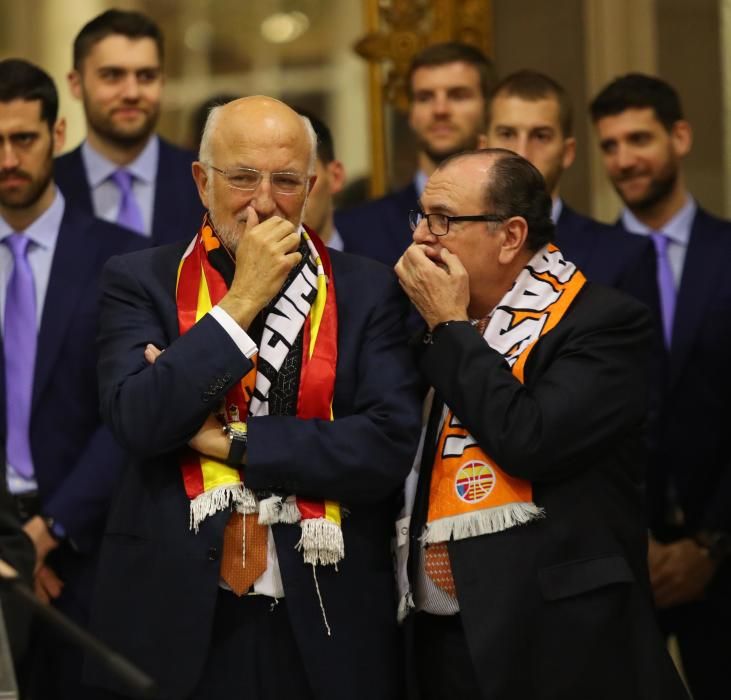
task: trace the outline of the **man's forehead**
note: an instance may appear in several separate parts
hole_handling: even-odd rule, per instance
[[[0,119],[3,122],[4,128],[15,130],[21,129],[38,130],[42,125],[43,121],[41,117],[42,105],[40,100],[26,100],[20,98],[7,101],[0,101]]]
[[[664,129],[663,125],[657,117],[654,108],[650,107],[632,107],[616,114],[600,117],[597,121],[597,127],[601,133],[603,131],[607,132],[612,131],[622,132],[641,131],[657,129]]]
[[[433,206],[468,205],[481,203],[481,195],[488,180],[491,162],[485,157],[471,157],[457,158],[434,172],[427,182],[422,198],[423,203]]]
[[[553,96],[547,96],[534,99],[528,99],[520,96],[502,93],[495,96],[491,103],[492,122],[518,121],[524,123],[542,122],[547,125],[556,126],[559,122],[559,103]]]
[[[137,37],[133,38],[120,34],[110,34],[93,44],[83,61],[85,63],[92,63],[97,67],[135,68],[143,67],[160,68],[160,57],[156,42],[151,37]]]
[[[479,86],[479,82],[480,78],[478,69],[474,66],[463,61],[455,61],[449,63],[434,65],[421,66],[414,71],[412,75],[412,87],[417,90],[422,84],[428,86],[436,83],[448,85],[462,85]]]

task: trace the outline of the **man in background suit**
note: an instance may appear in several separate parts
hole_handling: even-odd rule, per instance
[[[494,89],[488,104],[487,139],[489,146],[510,149],[529,160],[542,173],[552,200],[552,218],[556,225],[556,244],[567,258],[576,264],[590,280],[626,291],[647,304],[657,310],[657,293],[655,281],[655,250],[649,241],[631,236],[576,212],[560,196],[560,181],[564,172],[573,164],[576,152],[571,103],[564,88],[548,76],[531,70],[522,70],[503,78]]]
[[[98,281],[101,268],[110,255],[139,248],[141,239],[122,229],[94,218],[67,202],[53,182],[53,154],[63,147],[65,122],[57,119],[58,99],[54,84],[46,73],[26,61],[10,59],[0,62],[0,309],[3,318],[2,395],[0,425],[6,465],[3,471],[16,513],[35,548],[35,590],[41,601],[50,602],[82,625],[86,622],[95,559],[110,496],[124,457],[99,417],[95,368],[97,323]],[[80,684],[81,652],[39,628],[33,636],[29,657],[20,679],[34,698],[83,697]]]
[[[731,444],[729,439],[731,383],[725,370],[731,339],[731,277],[727,268],[731,255],[731,223],[714,217],[702,209],[687,189],[682,164],[692,147],[692,128],[684,118],[678,94],[668,83],[650,75],[630,74],[616,79],[602,90],[590,105],[606,171],[625,206],[616,228],[653,241],[657,251],[657,279],[668,358],[663,365],[663,394],[659,430],[655,438],[648,483],[650,541],[649,566],[655,600],[665,632],[676,636],[689,686],[695,700],[716,697],[717,689],[729,685],[728,661],[731,651],[728,630],[731,623],[731,563],[728,558],[731,533]]]
[[[154,133],[159,114],[163,75],[163,39],[160,29],[150,19],[139,13],[112,9],[99,15],[84,26],[74,40],[73,67],[68,79],[72,94],[83,102],[87,126],[87,138],[78,148],[58,158],[55,170],[57,184],[68,200],[99,217],[126,227],[158,244],[189,238],[199,223],[203,214],[190,171],[195,154],[172,145]]]
[[[396,699],[402,697],[390,541],[395,497],[414,457],[420,421],[418,382],[405,337],[406,301],[392,272],[375,262],[328,249],[301,227],[307,192],[313,184],[316,140],[308,121],[276,99],[258,96],[233,101],[210,112],[194,174],[209,217],[194,240],[111,260],[104,274],[99,368],[102,412],[117,437],[136,457],[126,471],[107,526],[91,629],[149,673],[167,698],[323,699],[331,697]],[[92,668],[88,681],[114,690],[114,681]]]
[[[343,241],[334,222],[334,206],[333,197],[343,189],[346,177],[344,165],[335,155],[334,141],[329,127],[320,119],[310,112],[297,108],[298,113],[308,118],[317,136],[317,155],[315,165],[316,180],[308,195],[304,215],[304,223],[315,231],[326,245],[337,250],[343,250]]]
[[[368,203],[335,214],[335,224],[344,242],[344,250],[376,259],[392,267],[410,243],[409,212],[416,207],[426,180],[442,160],[454,153],[484,145],[486,101],[495,78],[492,63],[475,47],[455,42],[430,45],[414,57],[407,78],[409,101],[409,124],[418,142],[418,169],[413,181],[403,189]]]
[[[409,669],[423,700],[441,700],[448,697],[535,700],[586,698],[650,700],[687,698],[658,630],[649,595],[645,525],[642,508],[643,440],[648,382],[644,368],[653,331],[648,310],[629,296],[590,282],[552,246],[551,203],[541,174],[525,159],[503,148],[460,154],[442,163],[427,183],[420,202],[423,213],[414,219],[414,242],[395,267],[401,283],[428,327],[416,362],[434,391],[411,518],[409,558],[411,593],[404,596],[405,607],[416,607],[407,632],[415,647]]]

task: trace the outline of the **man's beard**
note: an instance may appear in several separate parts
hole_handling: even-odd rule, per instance
[[[678,179],[678,169],[673,163],[669,163],[668,166],[655,177],[650,180],[649,186],[645,194],[641,197],[634,200],[630,200],[625,197],[617,182],[613,183],[616,190],[620,197],[628,208],[633,211],[643,212],[651,209],[663,201],[671,194],[675,187]]]
[[[89,127],[102,138],[122,148],[131,148],[146,142],[154,131],[159,117],[159,108],[146,115],[144,120],[140,126],[132,131],[122,130],[114,124],[110,116],[101,115],[96,112],[94,106],[84,95],[84,107]]]
[[[0,172],[0,184],[6,176],[20,177],[26,179],[29,184],[21,198],[15,197],[8,193],[4,193],[0,188],[0,205],[12,210],[22,210],[31,207],[36,204],[46,191],[53,178],[53,166],[52,151],[53,145],[50,152],[44,168],[35,179],[29,174],[21,170],[13,170]]]

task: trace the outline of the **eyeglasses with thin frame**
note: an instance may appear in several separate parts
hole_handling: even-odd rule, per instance
[[[226,181],[229,187],[238,190],[249,192],[256,190],[259,186],[264,176],[264,172],[251,168],[233,168],[225,171],[211,164],[204,164],[221,175]],[[305,190],[307,179],[304,175],[294,172],[271,172],[268,177],[273,191],[283,195],[299,195]]]
[[[428,228],[431,233],[436,236],[445,236],[449,231],[450,222],[471,221],[499,222],[504,221],[506,217],[499,216],[494,214],[451,216],[439,213],[426,214],[420,209],[414,209],[409,212],[409,224],[412,231],[415,231],[420,222],[426,218]]]

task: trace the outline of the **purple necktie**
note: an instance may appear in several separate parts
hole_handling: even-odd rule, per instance
[[[34,473],[29,437],[34,368],[36,355],[37,329],[34,277],[26,256],[30,240],[20,233],[13,233],[3,241],[11,250],[14,262],[13,271],[7,287],[4,316],[4,344],[7,432],[7,461],[20,476],[31,478]]]
[[[132,187],[133,183],[133,175],[128,171],[123,169],[119,169],[112,174],[111,179],[117,186],[120,191],[120,204],[116,223],[133,231],[139,234],[144,233],[144,225],[141,211],[134,196]]]
[[[656,232],[650,234],[656,249],[657,265],[657,276],[661,306],[664,335],[667,347],[671,346],[672,329],[676,297],[676,291],[674,278],[667,251],[669,240],[663,233]]]

